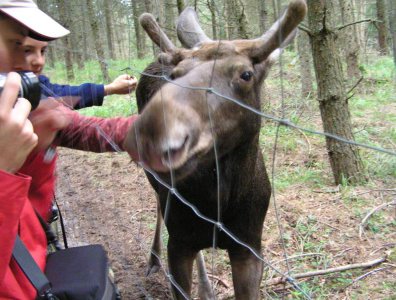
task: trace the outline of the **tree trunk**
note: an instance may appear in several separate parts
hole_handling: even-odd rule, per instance
[[[212,36],[213,40],[217,40],[218,39],[217,28],[218,24],[217,23],[216,8],[215,4],[216,5],[214,0],[207,0],[207,5],[210,11],[211,17],[212,32]]]
[[[137,55],[138,59],[142,59],[145,55],[144,42],[143,38],[144,34],[141,30],[140,24],[139,21],[139,16],[140,16],[137,4],[137,1],[133,0],[131,0],[131,2],[133,14],[134,27],[136,39],[136,47]]]
[[[165,6],[163,23],[162,24],[164,27],[166,33],[170,40],[175,43],[177,38],[176,36],[175,25],[175,8],[174,1],[172,0],[165,0],[164,3]]]
[[[390,28],[390,32],[392,37],[393,51],[393,56],[395,68],[396,71],[396,1],[392,0],[389,0],[389,12]],[[395,77],[396,79],[396,74]]]
[[[278,20],[279,16],[279,11],[278,4],[277,0],[272,0],[273,14],[273,22],[276,22]]]
[[[258,7],[258,11],[259,15],[258,14],[259,19],[259,23],[260,33],[264,33],[268,28],[268,21],[269,17],[268,8],[266,4],[265,0],[258,0],[257,3]]]
[[[248,32],[248,27],[249,27],[246,15],[245,9],[245,5],[242,0],[238,0],[236,3],[238,10],[238,17],[237,22],[238,34],[237,38],[248,39],[249,39],[250,34]]]
[[[91,32],[89,22],[86,17],[83,17],[82,20],[82,27],[86,29],[83,35],[82,41],[82,45],[83,57],[84,61],[86,61],[92,59],[92,57],[90,57],[88,47],[88,36],[89,36]],[[82,15],[84,16],[88,15],[87,8],[85,1],[82,1],[81,3],[82,11]]]
[[[83,51],[79,51],[83,46],[84,35],[87,34],[83,32],[83,20],[84,18],[82,12],[82,4],[79,2],[65,1],[65,8],[70,16],[73,16],[73,22],[69,18],[71,28],[69,28],[71,32],[70,36],[71,42],[73,46],[73,51],[72,53],[74,62],[76,62],[78,67],[80,70],[84,68],[84,62]]]
[[[109,77],[107,65],[105,61],[104,51],[102,41],[100,37],[99,30],[98,18],[96,17],[92,0],[86,0],[86,2],[88,13],[88,17],[94,40],[97,55],[101,69],[103,77],[105,82],[109,82],[110,81],[110,77]]]
[[[73,49],[71,42],[71,39],[69,34],[61,39],[63,44],[64,50],[65,61],[67,76],[68,81],[73,81],[75,77],[74,74],[72,56],[72,52],[68,50]],[[60,20],[63,25],[67,28],[70,28],[70,24],[71,24],[69,16],[69,13],[66,8],[66,4],[65,0],[57,0],[58,7]]]
[[[227,39],[236,39],[240,38],[247,39],[249,35],[247,29],[247,20],[245,12],[245,6],[242,0],[230,0],[225,2],[226,4],[226,10],[225,8],[227,19],[226,17],[227,35]]]
[[[386,25],[385,10],[386,12],[385,4],[385,0],[376,0],[377,16],[378,41],[380,55],[385,55],[389,54],[387,44],[387,32]]]
[[[355,25],[357,30],[358,42],[360,49],[365,49],[366,45],[366,41],[367,31],[369,25],[370,24],[365,22],[363,23],[357,24]],[[366,19],[367,4],[367,0],[352,0],[354,3],[353,7],[356,9],[356,18],[357,20],[361,20]]]
[[[324,131],[344,138],[348,140],[354,140],[352,129],[351,119],[345,90],[340,57],[336,47],[337,34],[332,27],[333,9],[334,2],[323,0],[308,0],[308,16],[311,33],[310,37],[312,48],[315,71],[318,87],[318,98]],[[353,184],[359,183],[366,180],[362,163],[359,152],[357,147],[352,145],[340,142],[326,136],[326,143],[331,166],[336,184],[340,184],[346,181]]]
[[[347,78],[360,78],[361,74],[359,67],[359,49],[357,33],[357,29],[355,25],[347,27],[343,29],[341,33],[342,47],[346,61],[347,65]],[[339,0],[340,7],[342,16],[342,20],[343,24],[350,24],[356,21],[354,13],[354,9],[352,0]]]
[[[112,29],[113,27],[112,20],[112,16],[111,14],[112,10],[110,9],[110,5],[109,0],[104,0],[104,7],[105,21],[107,40],[108,51],[110,59],[114,60],[115,58],[115,54],[113,45],[112,40],[113,42],[113,33]]]
[[[309,38],[307,34],[303,32],[300,32],[297,38],[299,58],[300,65],[301,81],[301,93],[303,98],[309,97],[312,93],[313,81],[311,69],[312,61],[312,55],[309,43]]]

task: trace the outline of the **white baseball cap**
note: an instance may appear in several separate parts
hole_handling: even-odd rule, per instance
[[[56,39],[64,36],[70,33],[69,31],[45,13],[39,9],[37,5],[31,0],[0,0],[0,12],[4,13],[21,24],[26,27],[30,30],[29,35],[35,39],[48,41]]]

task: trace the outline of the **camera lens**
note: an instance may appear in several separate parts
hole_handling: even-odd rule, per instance
[[[26,72],[22,71],[17,73],[21,76],[21,84],[20,91],[18,97],[26,98],[31,104],[33,111],[37,107],[40,101],[41,95],[41,90],[39,81],[37,76],[32,72]],[[6,73],[0,73],[0,95],[2,91],[5,83],[7,75]]]

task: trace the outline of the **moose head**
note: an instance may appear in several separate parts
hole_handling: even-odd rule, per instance
[[[230,152],[239,145],[251,142],[259,132],[260,124],[259,116],[234,103],[233,99],[255,109],[260,109],[260,91],[262,83],[281,48],[291,40],[297,26],[306,15],[306,3],[302,0],[296,0],[291,2],[286,12],[268,31],[259,38],[250,40],[215,41],[206,36],[199,24],[195,11],[191,8],[185,9],[178,19],[177,30],[178,37],[184,48],[178,48],[172,43],[161,29],[151,14],[143,14],[140,18],[140,22],[150,37],[162,50],[154,73],[165,76],[161,79],[142,77],[137,89],[137,95],[141,117],[131,128],[125,143],[125,148],[139,153],[139,159],[149,168],[163,175],[173,170],[176,178],[186,177],[199,166],[213,161],[216,147],[218,159]]]

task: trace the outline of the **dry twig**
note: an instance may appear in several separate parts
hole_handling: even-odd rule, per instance
[[[229,282],[228,284],[224,279],[222,279],[219,277],[210,273],[207,273],[207,276],[212,279],[216,280],[220,283],[226,288],[228,288],[226,289],[230,288]]]
[[[384,257],[371,261],[363,263],[353,264],[346,265],[333,268],[326,269],[314,271],[303,273],[294,274],[292,277],[293,279],[297,279],[317,276],[324,275],[332,273],[341,272],[347,270],[359,268],[366,268],[374,266],[379,264],[385,261],[387,257]],[[288,282],[286,277],[279,277],[270,280],[266,282],[266,285],[275,285],[284,283]]]
[[[377,211],[388,206],[392,205],[396,205],[396,200],[394,200],[394,201],[386,203],[384,203],[372,209],[363,219],[359,226],[359,236],[361,240],[362,236],[365,224],[371,216],[372,215]]]
[[[378,268],[370,271],[360,276],[353,280],[351,284],[347,286],[349,286],[352,285],[368,276],[378,272],[384,270],[390,269],[392,267],[381,267],[383,268]]]

